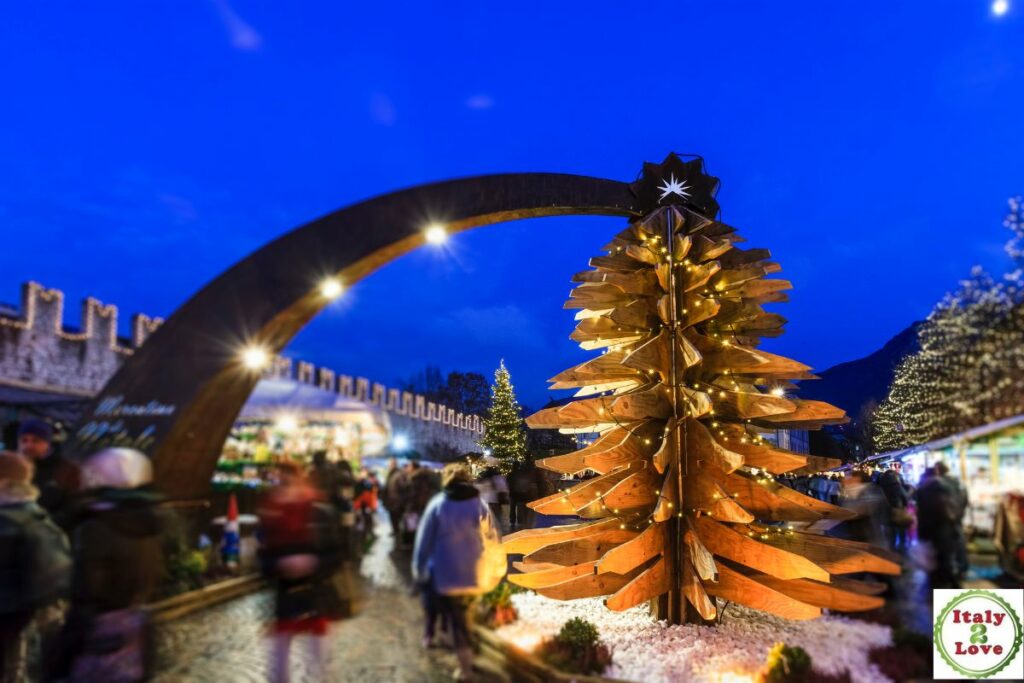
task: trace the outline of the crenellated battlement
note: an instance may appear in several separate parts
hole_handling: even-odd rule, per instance
[[[23,388],[87,397],[96,394],[116,371],[126,357],[134,353],[163,323],[163,319],[138,313],[132,315],[130,339],[118,335],[119,309],[89,296],[82,301],[81,328],[76,330],[66,325],[64,317],[65,295],[61,290],[48,288],[36,282],[22,284],[20,310],[12,312],[0,309],[0,383]],[[388,387],[361,377],[339,374],[333,370],[300,360],[277,357],[265,373],[267,377],[291,379],[378,407],[392,414],[480,434],[485,430],[480,416],[462,414],[446,406],[429,401],[424,396]]]

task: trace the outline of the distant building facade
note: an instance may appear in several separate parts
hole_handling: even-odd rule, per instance
[[[0,304],[0,427],[32,414],[66,422],[74,421],[86,402],[96,395],[127,357],[134,353],[161,324],[162,319],[136,313],[131,318],[129,338],[118,334],[119,312],[116,306],[104,304],[91,296],[83,301],[80,328],[65,326],[65,293],[30,281],[22,286],[20,306]],[[267,376],[307,383],[386,410],[394,431],[403,433],[415,447],[434,455],[459,455],[480,450],[475,444],[484,431],[480,416],[466,415],[417,395],[301,361],[278,357],[267,371]],[[0,434],[0,443],[11,442]]]

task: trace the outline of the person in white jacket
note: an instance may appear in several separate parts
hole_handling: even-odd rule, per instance
[[[468,469],[462,464],[448,464],[442,473],[442,491],[433,497],[426,507],[417,532],[412,562],[413,579],[423,592],[427,623],[425,640],[432,638],[434,617],[441,616],[450,624],[459,665],[456,675],[457,681],[471,681],[473,657],[469,634],[468,612],[477,597],[495,587],[505,573],[505,556],[500,547],[500,534],[490,508],[484,503]]]

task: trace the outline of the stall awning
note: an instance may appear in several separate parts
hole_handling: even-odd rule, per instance
[[[24,412],[55,421],[67,423],[74,422],[81,414],[90,399],[84,397],[3,384],[0,384],[0,408]]]

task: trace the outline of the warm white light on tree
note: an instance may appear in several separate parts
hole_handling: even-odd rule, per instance
[[[425,240],[430,244],[437,246],[444,244],[446,242],[448,235],[446,228],[442,225],[438,224],[430,224],[424,231]]]
[[[252,345],[245,348],[241,354],[241,360],[244,366],[251,370],[259,370],[263,369],[269,365],[271,358],[270,354],[264,347]]]
[[[337,298],[342,294],[344,289],[341,282],[334,278],[327,278],[321,282],[320,289],[321,295],[326,299],[332,300]]]

